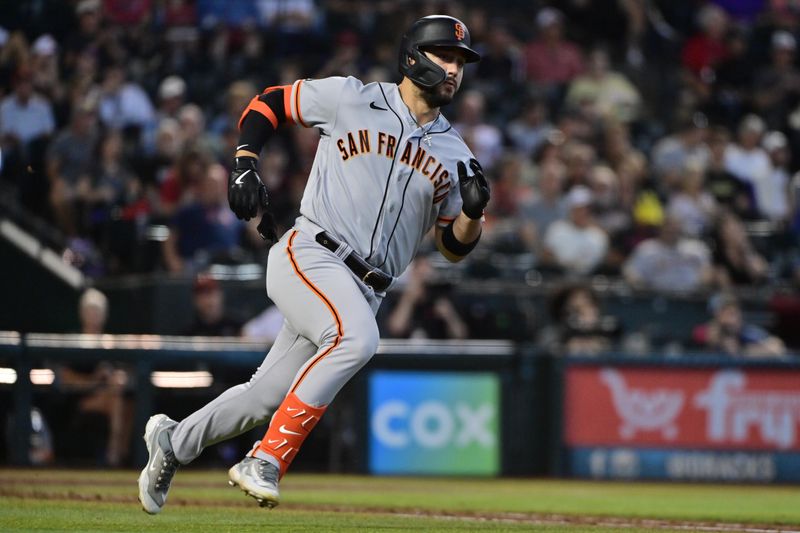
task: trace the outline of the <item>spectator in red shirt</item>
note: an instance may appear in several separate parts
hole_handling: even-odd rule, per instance
[[[536,17],[536,21],[539,32],[539,38],[527,44],[524,51],[527,79],[548,86],[561,86],[569,82],[584,71],[584,61],[582,53],[578,46],[568,41],[563,38],[563,16],[561,12],[553,8],[548,7],[541,10]]]
[[[703,77],[704,69],[712,68],[729,55],[725,37],[728,26],[728,16],[724,10],[713,4],[708,4],[701,9],[696,18],[701,31],[688,39],[682,51],[682,64],[694,74]]]
[[[703,100],[709,98],[711,93],[711,86],[715,79],[714,68],[727,58],[729,54],[726,36],[729,20],[727,13],[719,7],[713,4],[708,4],[701,9],[696,18],[701,31],[688,39],[682,51],[682,63],[686,70],[684,77],[690,91]]]

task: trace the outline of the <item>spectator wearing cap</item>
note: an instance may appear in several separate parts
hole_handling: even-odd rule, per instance
[[[761,68],[755,73],[754,90],[754,100],[755,108],[771,128],[780,129],[784,127],[787,118],[800,94],[800,73],[795,65],[796,49],[797,44],[794,36],[787,31],[780,30],[772,33],[771,44],[771,64]]]
[[[79,56],[87,50],[98,45],[102,21],[102,0],[79,0],[75,5],[75,12],[78,24],[68,36],[64,42],[64,67],[68,72],[76,66]]]
[[[627,282],[634,288],[654,290],[660,292],[694,292],[708,287],[712,279],[711,255],[707,246],[701,240],[683,237],[681,227],[681,221],[669,216],[664,220],[657,237],[643,240],[635,249],[623,266],[623,273]]]
[[[184,335],[201,336],[239,336],[241,332],[242,322],[231,317],[226,314],[224,293],[218,281],[206,274],[199,274],[193,284],[193,300],[194,316],[192,324],[183,332]]]
[[[63,83],[60,77],[58,55],[58,45],[55,39],[49,34],[43,34],[36,39],[31,47],[31,68],[33,75],[33,83],[36,90],[40,93],[47,96],[51,102],[61,100],[65,94]]]
[[[751,187],[755,196],[757,209],[759,192],[764,187],[772,172],[772,164],[768,154],[761,146],[761,141],[764,134],[766,125],[758,115],[748,114],[742,120],[737,131],[737,142],[729,145],[726,149],[724,157],[725,169],[731,173]],[[759,209],[759,214],[763,216]]]
[[[789,166],[791,159],[791,154],[786,136],[781,131],[770,131],[763,137],[762,146],[769,156],[772,165],[772,169],[767,178],[762,182],[756,191],[757,202],[760,213],[769,220],[782,223],[788,219],[789,212],[788,188],[790,179]]]
[[[174,75],[170,75],[163,79],[159,85],[157,94],[158,96],[158,105],[157,116],[159,120],[167,117],[176,119],[178,111],[185,102],[186,92],[186,83],[180,76]]]
[[[782,340],[774,336],[759,326],[745,322],[741,307],[736,297],[729,293],[723,293],[712,296],[707,307],[712,315],[711,320],[695,327],[692,333],[692,339],[695,344],[707,350],[732,356],[759,357],[778,357],[786,355],[786,349]]]
[[[542,85],[552,93],[552,89],[559,89],[584,71],[584,60],[580,48],[575,44],[564,39],[563,32],[563,15],[559,10],[549,7],[545,7],[539,11],[536,17],[536,25],[539,36],[524,47],[524,57],[527,80]]]
[[[608,236],[592,219],[590,208],[592,201],[592,193],[586,186],[576,186],[565,196],[566,218],[555,221],[548,228],[544,238],[545,253],[542,259],[545,265],[551,265],[568,274],[585,275],[595,270],[606,257],[609,245]]]
[[[159,84],[157,92],[157,107],[154,113],[154,120],[150,122],[142,133],[142,143],[145,151],[148,155],[152,155],[158,152],[159,148],[157,137],[163,123],[169,120],[178,120],[178,111],[185,104],[186,88],[186,82],[179,76],[175,75],[171,75],[164,78]]]
[[[689,89],[699,97],[704,100],[710,95],[710,86],[714,79],[714,68],[728,57],[729,51],[725,38],[729,22],[729,18],[726,12],[718,6],[709,2],[701,8],[697,15],[697,21],[700,31],[688,39],[682,50],[681,57],[682,64],[686,70],[685,80]]]

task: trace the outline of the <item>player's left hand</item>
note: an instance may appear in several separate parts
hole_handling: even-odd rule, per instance
[[[236,157],[235,166],[229,177],[228,190],[228,198],[230,207],[239,219],[248,220],[257,216],[259,207],[268,205],[266,188],[258,175],[257,159],[250,157]]]
[[[457,164],[460,191],[462,199],[462,210],[465,215],[471,219],[479,219],[483,216],[483,212],[490,198],[490,189],[481,166],[477,160],[473,158],[468,162],[473,174],[467,175],[466,165],[460,161]]]

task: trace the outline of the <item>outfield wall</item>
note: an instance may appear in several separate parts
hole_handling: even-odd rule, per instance
[[[372,361],[343,389],[309,445],[305,464],[314,469],[394,475],[550,475],[605,479],[654,479],[800,483],[800,363],[792,360],[750,360],[702,355],[675,356],[566,358],[540,352],[530,346],[501,341],[440,342],[384,340]],[[113,335],[99,336],[0,333],[0,367],[14,370],[13,384],[0,373],[7,461],[17,465],[30,464],[31,406],[60,404],[70,396],[54,378],[48,383],[45,370],[64,364],[88,365],[107,360],[129,372],[128,394],[135,404],[132,465],[144,464],[146,452],[140,437],[149,414],[162,409],[179,419],[233,385],[245,380],[262,360],[267,347],[235,339]],[[208,377],[189,388],[162,381],[167,372],[187,372]],[[65,411],[52,410],[44,416],[61,417]],[[309,459],[317,447],[319,461]]]

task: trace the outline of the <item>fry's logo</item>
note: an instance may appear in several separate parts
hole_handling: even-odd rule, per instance
[[[723,370],[712,373],[707,387],[693,394],[679,387],[646,389],[630,386],[619,371],[604,368],[600,373],[600,379],[609,390],[614,409],[622,422],[618,430],[619,436],[629,441],[639,433],[658,432],[667,440],[680,440],[680,427],[690,430],[688,420],[695,415],[683,408],[686,404],[697,410],[705,412],[705,438],[710,442],[728,444],[752,443],[755,435],[762,443],[785,449],[791,448],[798,443],[797,433],[800,422],[800,392],[771,390],[747,390],[747,377],[744,372],[736,370]],[[686,417],[685,424],[678,424],[682,416]],[[687,396],[691,396],[691,403],[685,401]]]
[[[624,439],[629,439],[635,436],[637,430],[649,431],[659,430],[666,439],[674,439],[679,432],[674,423],[684,404],[684,392],[680,390],[657,389],[652,391],[630,388],[626,384],[622,376],[616,371],[609,369],[603,369],[600,374],[601,380],[609,387],[617,414],[622,418],[623,424],[620,428],[620,434]]]
[[[771,391],[746,391],[746,376],[740,371],[720,371],[712,377],[708,390],[695,396],[694,405],[707,411],[707,434],[709,439],[717,442],[730,440],[740,442],[747,440],[748,433],[753,427],[759,431],[763,440],[782,448],[789,448],[797,442],[797,426],[800,421],[800,394]]]

